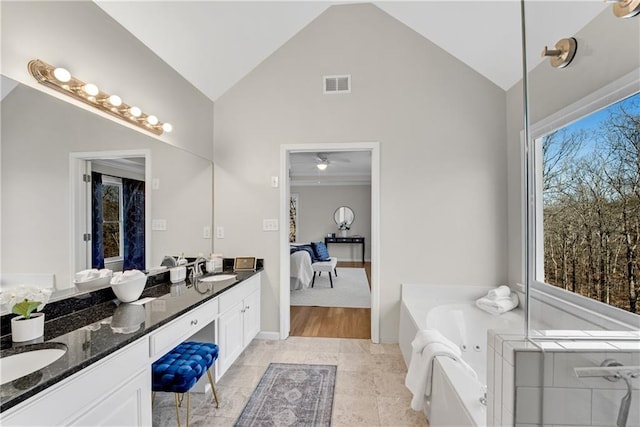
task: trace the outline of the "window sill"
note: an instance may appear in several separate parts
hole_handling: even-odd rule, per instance
[[[533,283],[531,291],[531,298],[545,304],[558,309],[587,322],[599,328],[607,330],[637,330],[640,324],[640,316],[623,310],[565,290],[537,281]]]

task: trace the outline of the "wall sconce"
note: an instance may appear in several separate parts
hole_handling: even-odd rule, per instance
[[[72,76],[70,72],[63,68],[56,68],[36,59],[28,62],[28,69],[31,75],[40,83],[59,92],[63,93],[75,99],[144,129],[159,136],[164,132],[171,132],[173,128],[170,123],[162,123],[156,116],[143,113],[140,108],[124,103],[118,95],[111,95],[102,91],[94,83],[86,83]]]
[[[615,17],[628,18],[638,15],[640,12],[640,0],[604,0],[608,3],[614,3],[612,7]]]
[[[557,42],[554,49],[549,49],[546,45],[541,53],[542,57],[549,56],[551,66],[558,68],[563,68],[570,64],[574,58],[577,48],[577,42],[575,38],[564,38]]]

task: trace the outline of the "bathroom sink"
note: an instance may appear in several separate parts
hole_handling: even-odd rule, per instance
[[[215,282],[227,280],[236,278],[236,275],[230,274],[220,274],[218,275],[210,276],[200,279],[199,278],[199,282]]]
[[[0,362],[1,384],[5,384],[37,371],[56,361],[66,353],[67,349],[66,345],[59,343],[40,343],[17,347],[12,349],[4,350],[0,353]]]

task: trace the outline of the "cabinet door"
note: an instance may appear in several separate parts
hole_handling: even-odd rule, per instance
[[[252,293],[244,299],[244,344],[243,342],[245,348],[260,331],[260,292],[259,290]]]
[[[94,407],[72,422],[69,425],[96,426],[148,426],[152,424],[151,401],[151,371],[149,367],[138,374],[130,381],[117,389],[102,400]]]
[[[217,364],[218,368],[218,377],[222,376],[240,354],[243,350],[243,301],[239,301],[219,317],[218,323],[219,343],[219,355]]]

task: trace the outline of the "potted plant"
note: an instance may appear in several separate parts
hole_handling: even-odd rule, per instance
[[[347,235],[347,231],[350,229],[350,225],[346,222],[342,222],[338,224],[338,228],[340,231],[342,237],[346,237]]]
[[[45,313],[35,313],[35,311],[41,311],[48,301],[51,294],[51,289],[42,289],[23,286],[3,292],[0,297],[3,306],[11,306],[11,312],[19,316],[11,318],[12,341],[17,342],[21,342],[33,340],[44,335],[44,325]]]

